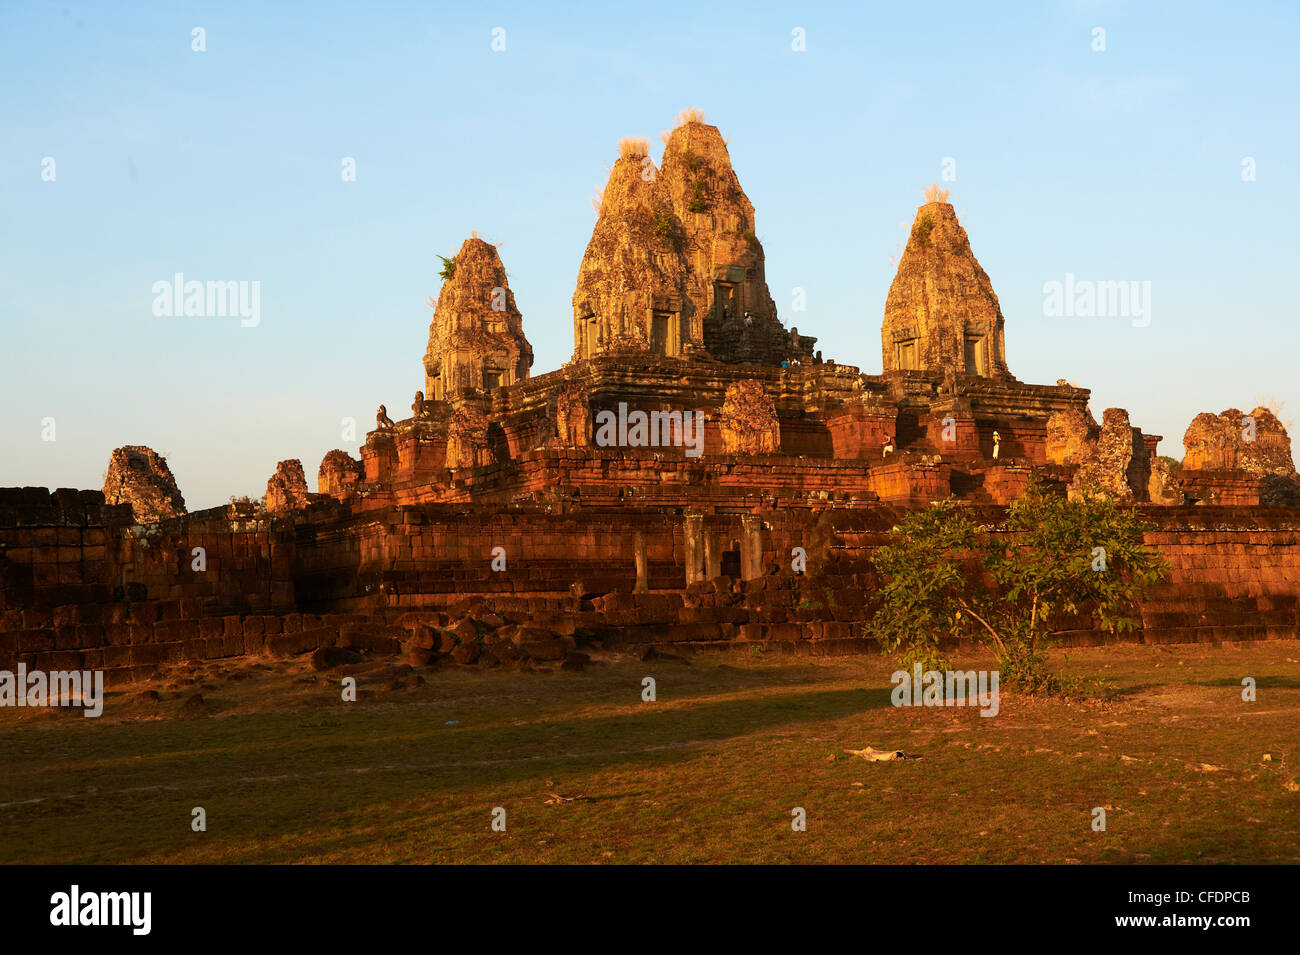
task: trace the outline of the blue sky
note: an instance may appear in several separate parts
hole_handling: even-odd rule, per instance
[[[825,356],[880,372],[880,322],[896,256],[926,187],[955,159],[951,199],[1002,302],[1010,370],[1024,382],[1069,380],[1093,389],[1093,411],[1123,405],[1143,430],[1166,436],[1161,451],[1181,457],[1181,435],[1194,414],[1275,399],[1296,415],[1300,321],[1295,292],[1300,155],[1297,8],[1283,3],[764,4],[92,4],[5,3],[0,23],[0,485],[100,487],[112,447],[146,443],[166,455],[191,509],[262,493],[278,459],[301,457],[311,484],[323,453],[341,446],[340,419],[355,416],[362,438],[380,401],[404,414],[418,387],[439,263],[473,231],[498,243],[542,374],[572,354],[572,287],[595,218],[591,204],[625,135],[657,139],[684,106],[700,106],[729,139],[734,166],[756,210],[770,288],[784,322],[819,338]],[[180,272],[188,279],[260,281],[261,324],[243,328],[237,318],[155,317],[152,284]],[[1045,317],[1043,285],[1075,279],[1151,282],[1151,320]],[[356,182],[341,180],[342,158],[356,158]],[[791,312],[793,288],[806,289],[807,311]],[[193,28],[205,30],[206,52],[192,51]],[[793,29],[806,31],[806,51],[791,50]],[[505,28],[505,51],[492,51],[493,28]],[[44,418],[55,418],[55,441],[42,441]],[[1244,158],[1255,160],[1256,181],[1242,181]],[[45,157],[55,159],[55,181],[41,179]],[[1095,27],[1105,29],[1105,52],[1092,50]]]

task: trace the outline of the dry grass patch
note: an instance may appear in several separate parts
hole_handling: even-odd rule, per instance
[[[245,661],[177,669],[159,684],[156,702],[131,691],[109,695],[102,719],[0,710],[0,861],[12,862],[1300,862],[1300,803],[1296,747],[1300,718],[1300,647],[1286,642],[1222,647],[1118,647],[1053,655],[1057,668],[1112,681],[1117,695],[1107,702],[1029,698],[1004,692],[997,718],[964,708],[894,708],[889,701],[891,663],[878,657],[824,659],[732,654],[698,657],[689,664],[616,658],[577,674],[424,670],[418,686],[401,667],[369,664],[358,667],[359,702],[341,702],[337,674],[315,674],[301,664]],[[917,754],[920,760],[872,763],[842,753],[868,746]],[[187,698],[201,692],[211,714],[180,718]],[[209,832],[190,832],[190,810],[205,807]],[[1258,702],[1241,702],[1241,677],[1258,680]],[[1092,832],[1091,811],[1106,807],[1108,831]],[[641,702],[644,676],[657,680],[657,702]],[[506,833],[489,828],[494,807],[507,810]],[[807,811],[807,832],[790,831],[795,806]],[[972,656],[962,667],[988,668],[992,658]]]

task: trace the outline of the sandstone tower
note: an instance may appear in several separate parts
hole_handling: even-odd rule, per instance
[[[620,154],[603,192],[599,217],[582,261],[573,298],[575,357],[581,360],[603,352],[628,349],[645,350],[668,356],[681,356],[704,342],[699,318],[686,294],[686,261],[683,254],[681,228],[672,211],[644,140],[629,139],[620,143]]]
[[[920,207],[887,298],[882,329],[882,362],[884,371],[929,370],[991,378],[1012,378],[1005,361],[1004,320],[989,278],[974,256],[966,233],[958,221],[952,206],[946,200],[947,192],[931,187],[926,194],[927,202]]]
[[[630,348],[684,358],[703,351],[719,362],[779,365],[783,359],[810,359],[815,339],[783,328],[765,280],[763,249],[754,232],[754,209],[741,188],[718,128],[705,124],[699,111],[687,110],[668,138],[660,170],[652,166],[644,140],[625,140],[602,197],[600,215],[580,268],[574,299],[575,356],[580,359],[608,351]]]
[[[452,261],[452,274],[444,281],[434,311],[425,359],[425,398],[443,402],[467,391],[486,390],[528,379],[534,352],[522,331],[522,317],[507,283],[506,273],[495,247],[476,236],[466,240]]]
[[[704,345],[713,358],[729,363],[750,362],[777,365],[785,358],[810,358],[815,339],[785,332],[766,282],[764,252],[755,232],[755,212],[732,167],[727,147],[717,127],[704,123],[699,111],[687,110],[665,144],[661,176],[675,214],[683,228],[683,248],[689,264],[687,293],[702,320]]]

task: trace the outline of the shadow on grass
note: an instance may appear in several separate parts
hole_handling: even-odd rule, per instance
[[[1281,677],[1245,673],[1240,677],[1227,677],[1214,679],[1189,681],[1191,685],[1210,687],[1230,687],[1240,690],[1243,686],[1241,681],[1244,676],[1254,676],[1257,689],[1300,689],[1300,677],[1287,676]]]
[[[598,717],[549,720],[518,727],[497,726],[475,729],[471,724],[446,733],[423,733],[423,739],[436,743],[444,761],[463,763],[429,767],[445,786],[463,785],[471,775],[507,778],[517,781],[555,771],[556,765],[580,765],[595,770],[643,760],[648,756],[681,758],[695,745],[719,742],[773,729],[795,731],[805,725],[891,707],[889,688],[825,690],[787,687],[761,697],[696,703],[661,696],[659,704],[647,703],[637,712]],[[416,738],[407,742],[416,747]]]
[[[582,792],[580,803],[617,803],[645,794],[640,788],[625,792],[583,791],[582,777],[608,770],[642,770],[671,775],[674,765],[692,758],[702,747],[773,729],[796,733],[804,726],[891,707],[889,689],[829,690],[800,690],[792,687],[793,695],[774,698],[717,701],[694,706],[656,709],[648,703],[644,712],[581,720],[565,720],[528,725],[524,734],[513,728],[494,727],[477,730],[470,726],[442,735],[440,765],[410,768],[419,775],[415,786],[396,778],[378,787],[368,800],[375,805],[466,790],[476,794],[495,791],[505,795],[549,786],[552,779],[566,780],[557,788]],[[275,836],[313,845],[321,838],[322,812],[329,812],[327,801],[341,800],[340,809],[365,809],[352,795],[323,792],[327,779],[315,796],[317,815],[284,817],[275,828]],[[352,756],[381,759],[382,753],[364,749],[351,749]],[[469,757],[457,766],[455,756]],[[232,833],[232,843],[241,837]]]
[[[486,787],[533,788],[550,779],[623,768],[666,767],[697,754],[701,747],[771,730],[797,733],[801,727],[890,707],[890,688],[822,688],[762,681],[752,698],[695,701],[695,696],[746,687],[699,687],[696,694],[667,692],[661,675],[659,701],[611,715],[567,716],[550,706],[534,721],[515,726],[507,720],[528,716],[516,706],[469,706],[460,726],[451,727],[429,720],[427,706],[389,706],[333,718],[321,714],[306,733],[302,712],[265,713],[214,720],[125,723],[71,736],[102,746],[100,756],[112,752],[115,763],[98,767],[50,764],[0,786],[0,802],[18,802],[37,794],[40,802],[0,809],[0,832],[58,824],[59,834],[46,833],[63,845],[77,846],[75,832],[84,831],[87,847],[102,843],[91,835],[113,819],[132,818],[139,828],[128,849],[108,849],[113,858],[136,858],[143,852],[171,850],[159,834],[169,828],[155,818],[158,799],[189,804],[226,803],[227,827],[220,840],[232,847],[274,836],[313,841],[328,818],[344,811]],[[60,763],[76,764],[79,757],[65,749]],[[143,765],[133,761],[144,753],[152,754]],[[480,717],[494,725],[474,727]],[[564,703],[545,694],[547,703]]]

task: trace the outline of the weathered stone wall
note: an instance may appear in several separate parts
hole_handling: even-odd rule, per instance
[[[1289,435],[1271,411],[1258,406],[1248,416],[1235,409],[1228,409],[1217,415],[1205,413],[1196,416],[1184,434],[1185,457],[1182,465],[1188,470],[1240,470],[1256,476],[1268,474],[1289,475],[1297,473],[1291,455]]]
[[[135,522],[130,504],[106,505],[103,492],[29,487],[25,488],[0,488],[0,610],[26,607],[81,603],[101,603],[111,599],[115,583],[111,550],[122,529]]]
[[[293,609],[291,523],[276,522],[250,505],[232,505],[146,525],[135,524],[128,505],[103,506],[100,492],[86,491],[0,488],[0,610],[78,604],[101,604],[125,600],[198,599],[206,611]]]
[[[230,507],[146,527],[119,524],[122,509],[86,503],[73,492],[57,492],[64,506],[37,502],[33,488],[0,491],[0,562],[6,584],[0,598],[0,668],[20,662],[44,668],[105,667],[118,679],[135,678],[165,663],[253,653],[292,654],[325,646],[368,645],[396,653],[421,632],[421,651],[459,653],[461,661],[511,662],[521,639],[535,659],[565,659],[578,629],[610,646],[664,643],[696,648],[752,641],[790,652],[831,653],[873,649],[861,636],[878,584],[869,560],[904,512],[896,507],[733,507],[675,511],[633,505],[566,508],[428,505],[355,512],[347,503],[318,503],[275,520]],[[1121,639],[1159,642],[1294,639],[1300,631],[1300,516],[1293,508],[1145,507],[1153,527],[1146,537],[1172,564],[1171,578],[1156,588],[1142,607],[1143,629]],[[418,629],[449,627],[472,606],[516,626],[498,653],[469,649],[465,642]],[[1067,644],[1097,644],[1115,640],[1083,616],[1056,621]],[[1026,470],[1007,466],[984,474],[990,486],[1018,480]],[[1004,511],[994,505],[975,505],[979,520],[996,525]],[[798,546],[807,554],[807,575],[791,573],[792,550]],[[195,546],[207,552],[206,570],[193,567]],[[400,618],[410,611],[444,614],[443,618]],[[90,507],[98,523],[79,524]]]

